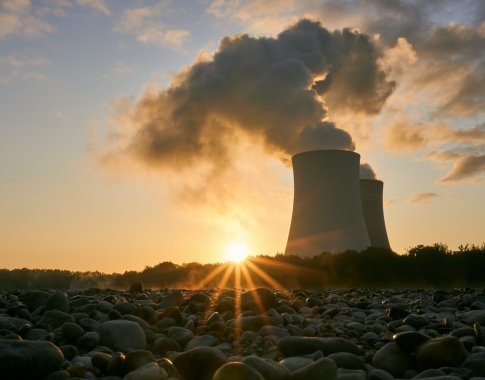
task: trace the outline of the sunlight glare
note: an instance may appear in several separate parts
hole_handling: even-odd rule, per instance
[[[233,242],[227,247],[225,251],[224,256],[225,261],[236,263],[240,263],[244,261],[247,257],[249,254],[249,248],[244,243],[238,242]]]

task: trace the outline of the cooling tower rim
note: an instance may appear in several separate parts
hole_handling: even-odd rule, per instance
[[[360,177],[360,181],[365,181],[371,183],[383,183],[381,184],[385,183],[381,180],[377,179],[361,178]]]
[[[347,150],[343,149],[317,149],[315,150],[310,150],[302,152],[297,153],[292,156],[292,159],[296,158],[294,157],[299,157],[303,155],[314,154],[321,152],[326,152],[330,153],[332,152],[338,154],[347,154],[345,155],[351,154],[355,155],[360,158],[360,154],[354,151]]]

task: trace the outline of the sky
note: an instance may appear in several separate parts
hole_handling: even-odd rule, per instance
[[[317,0],[164,0],[160,1],[84,0],[0,0],[0,268],[50,268],[87,271],[119,272],[137,270],[165,261],[177,263],[222,261],[227,247],[238,242],[248,247],[252,255],[284,253],[291,217],[293,193],[291,155],[307,149],[334,148],[355,150],[384,183],[384,213],[392,250],[402,254],[415,245],[441,242],[456,250],[460,244],[483,244],[485,205],[485,2],[478,0],[449,1]]]

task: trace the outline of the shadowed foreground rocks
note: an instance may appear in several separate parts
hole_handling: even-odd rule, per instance
[[[137,283],[128,292],[96,289],[62,292],[45,290],[0,292],[0,379],[59,380],[77,379],[132,380],[321,380],[354,380],[433,379],[438,380],[485,379],[485,291],[481,289],[431,290],[389,290],[366,289],[298,291],[278,291],[260,288],[249,291],[219,290],[145,290]]]

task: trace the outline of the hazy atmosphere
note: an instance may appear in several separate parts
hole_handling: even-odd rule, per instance
[[[121,1],[115,0],[0,0],[0,268],[50,268],[112,272],[142,269],[166,260],[175,263],[224,261],[228,246],[244,246],[253,254],[273,255],[285,251],[293,203],[292,154],[317,149],[353,149],[361,155],[361,176],[384,180],[384,210],[390,245],[399,254],[418,244],[444,243],[454,250],[461,244],[482,244],[484,238],[485,117],[485,5],[484,1],[276,0]]]

